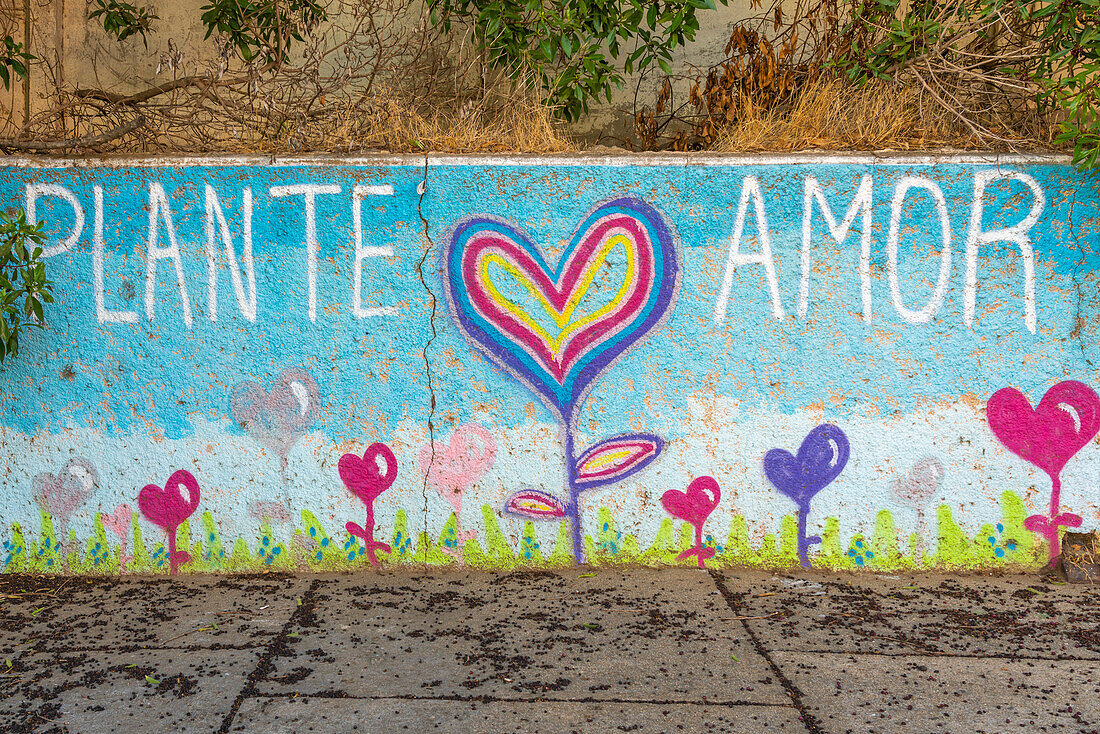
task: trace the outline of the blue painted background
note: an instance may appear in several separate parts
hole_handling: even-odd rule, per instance
[[[333,465],[340,452],[377,440],[394,442],[402,463],[402,491],[385,500],[410,512],[411,523],[439,527],[451,508],[423,490],[414,457],[429,420],[428,366],[437,400],[433,422],[441,435],[474,420],[515,439],[468,505],[472,523],[482,502],[497,506],[519,484],[554,483],[561,450],[552,439],[535,446],[518,436],[554,435],[549,413],[532,395],[476,354],[453,325],[441,296],[439,251],[449,226],[467,214],[488,213],[514,221],[549,252],[558,252],[593,205],[623,192],[641,196],[665,214],[684,250],[681,296],[667,325],[616,366],[592,392],[578,424],[594,438],[626,430],[652,430],[671,441],[661,468],[606,496],[633,532],[652,533],[664,515],[654,498],[698,474],[713,473],[730,491],[721,513],[742,512],[764,531],[789,509],[759,474],[760,446],[796,446],[808,427],[824,421],[850,426],[852,465],[822,505],[822,514],[847,513],[860,529],[872,524],[875,510],[890,506],[886,481],[929,451],[950,461],[940,500],[987,520],[1001,490],[1038,483],[1032,469],[1000,448],[980,421],[980,405],[998,387],[1017,386],[1035,401],[1054,383],[1071,377],[1098,386],[1096,268],[1100,239],[1097,183],[1060,164],[1011,164],[1041,184],[1048,202],[1031,234],[1036,256],[1037,332],[1024,326],[1022,265],[1015,244],[997,243],[981,249],[976,323],[963,325],[965,242],[976,171],[991,166],[975,163],[714,165],[496,165],[483,161],[424,165],[107,165],[64,169],[0,163],[0,208],[21,206],[26,182],[58,183],[71,189],[85,206],[85,230],[75,248],[48,261],[58,296],[44,332],[28,331],[18,358],[0,369],[5,468],[1,478],[0,522],[37,526],[29,479],[39,471],[56,471],[71,453],[93,457],[105,479],[96,499],[73,523],[88,525],[95,510],[133,499],[145,481],[161,481],[193,451],[207,505],[226,526],[247,527],[246,502],[269,496],[342,525],[347,502]],[[950,211],[953,249],[951,286],[931,324],[905,324],[892,305],[886,275],[886,239],[892,190],[902,176],[927,176],[942,188]],[[229,416],[231,387],[246,379],[268,384],[285,368],[305,368],[318,383],[322,406],[309,441],[294,452],[289,485]],[[858,269],[860,217],[843,246],[834,243],[814,206],[809,309],[805,320],[797,318],[804,177],[815,174],[839,220],[865,172],[874,176],[873,322],[863,323]],[[251,185],[255,200],[253,233],[259,308],[255,324],[240,316],[223,257],[218,262],[218,321],[208,319],[203,186],[215,187],[241,253],[241,189]],[[712,322],[744,178],[758,176],[765,200],[784,318],[774,319],[762,266],[738,267],[724,323]],[[915,189],[906,200],[899,257],[902,292],[910,309],[923,304],[936,286],[941,235],[931,198]],[[171,260],[158,263],[154,321],[143,312],[149,181],[164,184],[179,239],[194,322],[185,328]],[[351,190],[356,183],[393,185],[395,195],[370,197],[363,204],[364,246],[393,246],[393,258],[367,258],[363,265],[363,305],[395,307],[397,316],[353,317]],[[317,320],[308,319],[302,196],[272,199],[270,185],[336,183],[342,193],[317,196],[319,254]],[[92,273],[93,184],[105,189],[106,307],[138,311],[137,324],[97,324]],[[1089,446],[1067,471],[1065,502],[1097,525],[1096,446]],[[984,230],[1018,222],[1031,206],[1030,192],[1017,182],[996,182],[986,190]],[[71,208],[58,198],[42,197],[37,210],[55,239],[71,227]],[[756,216],[749,213],[741,251],[759,251]]]

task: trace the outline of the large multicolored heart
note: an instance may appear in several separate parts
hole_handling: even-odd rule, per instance
[[[675,301],[680,281],[679,253],[674,232],[657,210],[639,198],[623,197],[599,205],[585,217],[556,266],[549,265],[543,252],[515,225],[486,215],[463,219],[452,229],[443,256],[444,284],[450,309],[465,337],[497,364],[538,393],[549,408],[570,425],[582,401],[599,377],[666,317]],[[621,282],[609,284],[610,272]]]
[[[1100,397],[1086,384],[1076,381],[1064,381],[1050,388],[1033,410],[1027,398],[1016,388],[1001,388],[989,398],[986,408],[987,420],[992,431],[1006,448],[1046,472],[1052,479],[1056,479],[1067,462],[1100,432]]]

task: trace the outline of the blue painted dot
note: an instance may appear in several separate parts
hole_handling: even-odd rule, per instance
[[[310,532],[311,537],[316,537],[316,528],[311,526],[309,529],[309,534]]]
[[[97,542],[94,547],[94,551],[97,552],[99,551],[101,547],[101,543]]]
[[[317,551],[315,555],[316,560],[320,561],[323,559],[323,555],[321,551]]]
[[[995,556],[999,558],[1003,558],[1005,555],[1005,551],[1001,548],[997,548],[995,551]]]
[[[365,547],[361,546],[360,546],[358,551],[358,555],[361,556],[365,555],[366,551]]]
[[[260,557],[264,557],[265,553],[264,549],[263,548],[259,548],[261,549],[258,549],[258,554]]]
[[[1004,532],[1004,527],[1002,523],[998,523],[996,526],[996,530],[999,534]]]
[[[51,542],[50,538],[45,538],[43,542],[44,547],[48,549],[49,548],[51,547]]]
[[[604,523],[603,526],[603,530],[605,531],[609,531],[609,523]]]
[[[158,561],[157,565],[158,567],[162,567],[164,563],[164,560],[162,559]]]
[[[857,557],[855,561],[857,565],[858,566],[862,567],[864,564],[864,559],[861,557]]]
[[[857,540],[854,544],[857,548],[863,548],[863,543],[861,540]]]
[[[868,550],[866,554],[866,556],[870,561],[870,559],[874,559],[875,555],[872,551]]]
[[[1014,551],[1017,549],[1017,545],[1015,541],[1011,540],[1006,543],[1006,545],[1009,551]]]
[[[218,557],[224,557],[225,553],[224,550],[220,550],[218,555],[220,556]]]
[[[273,550],[273,553],[277,555],[281,553],[282,548],[280,546],[276,546]]]
[[[532,553],[530,550],[526,550],[524,554],[527,559],[531,559],[532,557]]]
[[[855,550],[853,549],[849,549],[848,553],[847,553],[849,557],[855,557],[857,554]]]
[[[216,540],[216,536],[214,533],[210,533],[209,536],[209,542],[213,544]]]
[[[355,556],[355,552],[354,550],[348,553],[348,560],[354,560]]]
[[[267,536],[263,536],[262,542],[264,546],[268,546],[270,544],[270,540]]]
[[[42,556],[45,552],[45,549],[39,549],[37,553],[38,556]]]
[[[327,538],[323,538],[320,543],[322,547],[327,547],[329,544],[329,539]]]
[[[53,561],[52,559],[48,559],[46,564],[48,567],[53,565]]]
[[[996,538],[992,536],[988,536],[987,540],[990,545],[995,545],[996,543]]]

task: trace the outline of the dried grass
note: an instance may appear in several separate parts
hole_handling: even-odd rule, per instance
[[[785,106],[767,111],[756,105],[748,95],[742,95],[734,121],[720,130],[713,149],[721,151],[791,151],[811,148],[833,150],[906,150],[940,148],[989,148],[988,141],[980,141],[950,113],[924,97],[920,89],[891,82],[873,81],[860,87],[836,78],[820,77],[807,85]]]
[[[290,148],[330,152],[345,152],[353,150],[384,150],[392,152],[421,152],[425,151],[473,153],[509,152],[530,153],[572,152],[576,147],[546,106],[519,91],[490,101],[470,100],[456,110],[424,108],[417,110],[406,96],[383,92],[353,104],[340,104],[295,130],[291,139],[272,138],[255,141],[253,150],[278,151]]]

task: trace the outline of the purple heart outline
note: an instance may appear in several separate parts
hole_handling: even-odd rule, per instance
[[[819,536],[806,537],[806,525],[812,498],[840,475],[849,460],[850,444],[844,432],[837,426],[830,424],[822,424],[812,429],[802,442],[796,455],[779,448],[769,450],[764,457],[763,466],[765,475],[776,488],[794,502],[799,509],[798,528],[798,550],[801,566],[810,568],[808,553],[809,545],[822,542]]]

